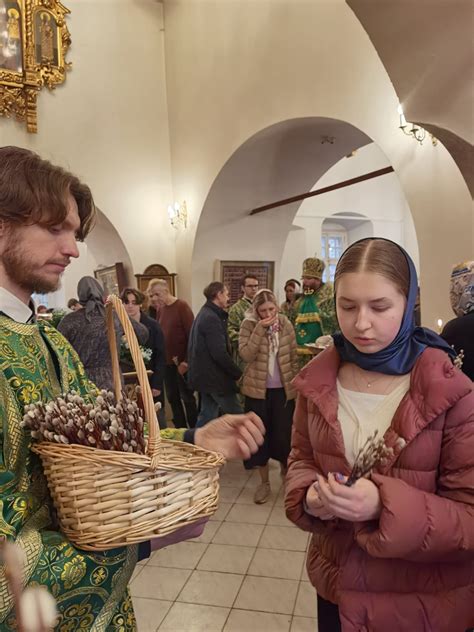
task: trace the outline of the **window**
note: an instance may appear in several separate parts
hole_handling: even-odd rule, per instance
[[[322,277],[324,282],[330,281],[333,282],[337,263],[347,245],[347,233],[343,230],[339,231],[331,230],[323,230],[321,240],[321,258],[325,261],[326,267]]]
[[[41,305],[43,305],[49,308],[49,303],[48,294],[38,293],[33,293],[32,295],[32,299],[33,299],[36,306]]]

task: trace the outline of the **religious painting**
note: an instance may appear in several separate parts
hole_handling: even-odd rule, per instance
[[[23,65],[22,34],[21,22],[22,20],[21,8],[16,0],[0,0],[0,69],[6,70],[15,73],[22,73]]]
[[[110,266],[105,266],[94,271],[95,278],[100,282],[104,289],[104,292],[106,296],[113,294],[120,295],[121,291],[127,286],[125,270],[123,264],[120,262]]]
[[[47,64],[58,67],[59,66],[60,44],[58,27],[54,16],[50,11],[42,10],[35,13],[35,60],[37,64]]]
[[[27,131],[35,133],[37,129],[37,97],[40,90],[45,86],[51,90],[65,81],[66,72],[71,66],[65,60],[71,41],[65,18],[69,11],[59,0],[0,0],[0,116],[26,123]]]
[[[218,261],[216,273],[219,279],[228,287],[230,296],[230,305],[236,302],[242,295],[241,284],[243,277],[247,274],[252,274],[259,280],[259,289],[267,288],[273,291],[274,279],[274,261]]]

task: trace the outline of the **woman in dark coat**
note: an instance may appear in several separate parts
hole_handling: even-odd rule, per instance
[[[152,374],[150,377],[150,384],[155,402],[157,401],[161,403],[161,408],[158,415],[160,427],[166,428],[164,412],[164,399],[163,382],[166,360],[164,335],[158,322],[143,312],[141,308],[145,298],[144,294],[135,288],[129,287],[123,290],[121,294],[121,298],[132,323],[139,323],[143,325],[148,329],[149,335],[146,345],[152,352],[151,359],[149,364]]]
[[[66,315],[59,323],[58,329],[67,339],[79,355],[89,379],[101,389],[113,390],[113,380],[111,356],[108,343],[105,317],[104,290],[98,281],[92,277],[86,276],[81,279],[78,284],[78,301],[84,308]],[[140,344],[146,343],[148,336],[148,329],[139,323],[132,322]],[[115,325],[118,351],[123,331],[117,318]]]
[[[445,325],[441,335],[455,350],[458,354],[463,353],[463,363],[461,369],[470,379],[474,381],[474,260],[455,265],[451,277],[450,297],[452,307],[456,317]]]

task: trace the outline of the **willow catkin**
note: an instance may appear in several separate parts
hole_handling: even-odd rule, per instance
[[[78,444],[96,448],[144,454],[146,448],[143,430],[144,422],[136,402],[125,398],[116,403],[114,393],[102,390],[93,403],[86,401],[77,393],[73,391],[46,403],[39,402],[25,406],[24,415],[21,426],[31,432],[32,438],[39,442],[46,441],[64,444]]]
[[[369,474],[376,466],[384,464],[389,457],[393,455],[393,449],[386,446],[382,437],[378,438],[378,430],[375,431],[366,441],[357,454],[352,470],[348,479],[344,485],[351,486],[359,479]]]

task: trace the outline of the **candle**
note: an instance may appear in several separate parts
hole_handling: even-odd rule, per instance
[[[407,123],[406,119],[404,115],[403,109],[401,104],[399,104],[398,109],[399,116],[400,120],[400,128],[402,128],[406,127]]]

